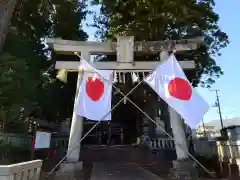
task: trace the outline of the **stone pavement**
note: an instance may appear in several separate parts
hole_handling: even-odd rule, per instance
[[[132,163],[104,163],[98,162],[100,163],[94,163],[92,173],[91,180],[137,180],[163,180],[163,179],[151,173],[151,172],[140,167],[136,164]]]
[[[50,178],[46,179],[43,174],[43,180],[71,180],[75,179],[80,180],[117,180],[121,178],[121,180],[135,179],[144,180],[172,180],[171,174],[172,166],[172,160],[175,159],[175,154],[167,149],[157,153],[147,150],[149,149],[135,148],[128,146],[106,147],[91,147],[83,148],[81,152],[81,159],[84,163],[83,164],[83,169],[79,172],[68,174],[63,174],[55,172]],[[45,162],[44,165],[43,172],[48,172],[55,166],[57,162],[49,164]],[[215,170],[210,168],[212,165],[212,163],[203,161],[204,165],[210,170]],[[200,173],[201,176],[200,180],[209,180],[212,178],[206,179],[202,177],[209,177],[204,174]],[[239,177],[235,178],[230,180],[239,180]],[[71,177],[74,176],[75,178]]]

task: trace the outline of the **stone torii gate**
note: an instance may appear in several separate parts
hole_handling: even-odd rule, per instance
[[[134,53],[149,54],[156,54],[160,53],[160,61],[165,61],[168,57],[168,52],[173,50],[173,48],[177,51],[183,51],[194,50],[199,46],[197,45],[204,42],[201,38],[181,40],[156,41],[136,42],[134,44],[134,36],[126,36],[122,37],[118,37],[116,42],[109,41],[105,42],[96,42],[74,41],[59,39],[47,39],[47,43],[59,54],[73,54],[78,51],[81,55],[81,57],[87,61],[90,61],[91,55],[104,55],[117,53],[117,62],[94,62],[93,64],[96,69],[109,70],[115,70],[118,72],[145,72],[154,70],[158,66],[160,62],[156,61],[134,61]],[[68,149],[68,153],[66,161],[67,167],[63,164],[61,167],[69,170],[72,169],[81,168],[81,162],[79,162],[80,150],[80,144],[76,145],[81,138],[83,127],[83,118],[79,116],[73,111],[72,121],[69,139]],[[188,153],[188,148],[183,125],[179,115],[171,108],[169,106],[169,113],[176,150],[177,156],[177,160],[186,160],[189,158]],[[55,69],[65,69],[73,71],[78,71],[80,61],[56,61]],[[180,61],[179,63],[184,70],[193,69],[195,68],[195,61]],[[78,75],[77,86],[75,101],[77,96],[80,82],[80,75]],[[73,150],[70,148],[76,146]],[[180,143],[182,147],[178,147]]]

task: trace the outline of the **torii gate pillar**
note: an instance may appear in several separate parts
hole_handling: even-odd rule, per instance
[[[172,108],[169,105],[168,108],[169,112],[171,127],[172,125],[172,132],[173,134],[176,151],[178,161],[179,160],[185,160],[189,158],[188,153],[188,147],[186,139],[186,136],[182,120],[178,113]],[[162,53],[161,51],[160,58],[162,62],[168,58],[168,52],[164,51]]]
[[[81,145],[80,141],[82,137],[83,127],[83,122],[84,118],[78,115],[75,110],[76,103],[77,99],[82,76],[81,72],[78,72],[78,76],[76,88],[76,92],[75,96],[73,113],[72,118],[71,127],[70,131],[68,147],[66,161],[68,162],[65,162],[61,163],[60,168],[62,172],[71,172],[75,170],[79,170],[82,169],[82,161],[79,161],[80,155],[80,151]],[[88,51],[82,51],[81,54],[81,58],[85,59],[86,61],[90,61],[91,55]]]
[[[172,130],[174,141],[177,158],[173,163],[173,167],[174,169],[173,173],[173,178],[178,177],[176,178],[180,180],[185,179],[198,179],[197,171],[196,170],[193,162],[189,157],[188,145],[186,137],[185,129],[183,121],[180,116],[174,109],[169,106],[168,107],[169,113]],[[167,51],[163,51],[162,53],[161,51],[160,58],[162,62],[168,58],[168,53]]]
[[[76,90],[74,105],[74,107],[72,119],[70,133],[68,147],[68,151],[66,160],[69,162],[77,162],[79,161],[80,153],[80,147],[81,143],[79,143],[80,140],[82,136],[83,126],[83,117],[80,116],[76,114],[75,107],[80,85],[82,77],[80,76],[82,76],[81,72],[78,72],[78,76]],[[91,56],[89,52],[88,51],[84,51],[82,52],[81,53],[81,58],[85,59],[86,61],[90,61]]]

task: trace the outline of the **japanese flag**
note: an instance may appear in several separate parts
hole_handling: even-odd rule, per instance
[[[110,109],[111,111],[112,89],[112,85],[113,71],[109,70],[98,70],[96,69],[84,60],[81,60],[80,70],[82,70],[83,71],[81,83],[79,89],[76,105],[76,111],[78,115],[88,118],[88,119],[97,121],[101,120],[105,121],[107,120],[111,120],[111,114]]]
[[[208,110],[209,106],[206,102],[193,88],[190,83],[187,79],[182,69],[179,64],[174,55],[170,55],[167,61],[157,67],[157,69],[149,76],[144,80],[148,85],[152,87],[157,94],[170,106],[174,109],[184,118],[191,128],[195,128],[200,122],[204,115]]]

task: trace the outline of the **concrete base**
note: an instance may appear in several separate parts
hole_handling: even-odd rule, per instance
[[[64,162],[60,164],[60,170],[55,172],[50,179],[57,180],[69,180],[78,179],[82,179],[82,175],[81,170],[83,166],[83,165],[82,161],[78,161],[80,162]]]
[[[172,179],[183,180],[187,180],[185,179],[192,180],[197,180],[199,179],[196,167],[195,168],[194,162],[188,159],[189,160],[185,160],[181,161],[179,160],[173,161],[173,172],[170,174],[173,176]]]
[[[83,166],[83,162],[81,161],[77,161],[79,162],[64,162],[60,164],[60,172],[65,173],[69,173],[77,171],[80,171],[81,170]]]

